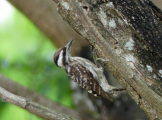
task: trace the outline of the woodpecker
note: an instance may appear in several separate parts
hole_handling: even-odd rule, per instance
[[[112,100],[113,100],[113,95],[115,91],[121,91],[125,89],[121,88],[116,88],[109,84],[103,72],[103,68],[99,67],[89,60],[81,57],[75,57],[71,56],[70,51],[73,40],[70,40],[66,45],[55,52],[54,57],[54,62],[57,66],[62,68],[65,69],[69,77],[73,80],[78,83],[78,85],[85,89],[90,93],[91,93],[95,96],[100,96],[107,99]]]

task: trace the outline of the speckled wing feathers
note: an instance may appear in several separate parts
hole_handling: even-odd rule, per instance
[[[76,63],[78,64],[73,64],[69,66],[69,70],[67,71],[72,80],[73,80],[78,83],[78,85],[87,90],[89,91],[87,92],[94,94],[94,96],[102,96],[100,97],[111,99],[111,96],[109,95],[105,92],[103,90],[100,86],[98,82],[94,78],[90,71],[88,71],[83,65]]]

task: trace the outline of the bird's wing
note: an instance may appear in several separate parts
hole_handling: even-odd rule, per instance
[[[94,96],[100,96],[105,98],[109,97],[110,100],[111,97],[106,93],[105,93],[97,81],[93,76],[91,72],[85,67],[80,64],[77,63],[72,65],[69,68],[69,69],[68,73],[72,80],[73,80],[79,84],[80,87],[81,85],[81,87],[86,89],[87,90],[89,91],[87,92],[94,94]]]

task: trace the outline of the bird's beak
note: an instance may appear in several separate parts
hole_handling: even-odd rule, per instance
[[[70,50],[73,40],[70,40],[65,46],[67,50]]]

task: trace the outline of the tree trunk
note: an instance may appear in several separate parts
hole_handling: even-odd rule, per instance
[[[66,0],[53,0],[58,4],[58,8],[59,12],[62,16],[71,26],[94,46],[97,51],[99,57],[110,60],[107,64],[107,69],[109,69],[122,86],[126,88],[128,93],[134,100],[145,112],[150,119],[162,119],[162,13],[153,3],[148,0],[84,0],[80,1]]]
[[[27,0],[29,1],[21,0],[8,0],[20,10],[34,22],[51,40],[59,46],[63,46],[67,40],[72,38],[76,40],[75,49],[74,48],[75,53],[79,53],[83,46],[87,45],[86,39],[94,46],[99,57],[110,60],[106,63],[106,67],[114,76],[123,87],[126,87],[128,94],[132,97],[139,107],[145,111],[147,115],[150,119],[162,119],[162,50],[162,15],[161,11],[148,0],[80,0],[76,1],[72,0],[54,0],[54,2],[51,0]],[[63,18],[70,24],[70,26],[63,21],[56,11],[56,4],[58,4],[58,9]],[[156,3],[159,0],[151,0]],[[80,35],[75,32],[76,30]],[[73,31],[71,27],[74,29]]]

